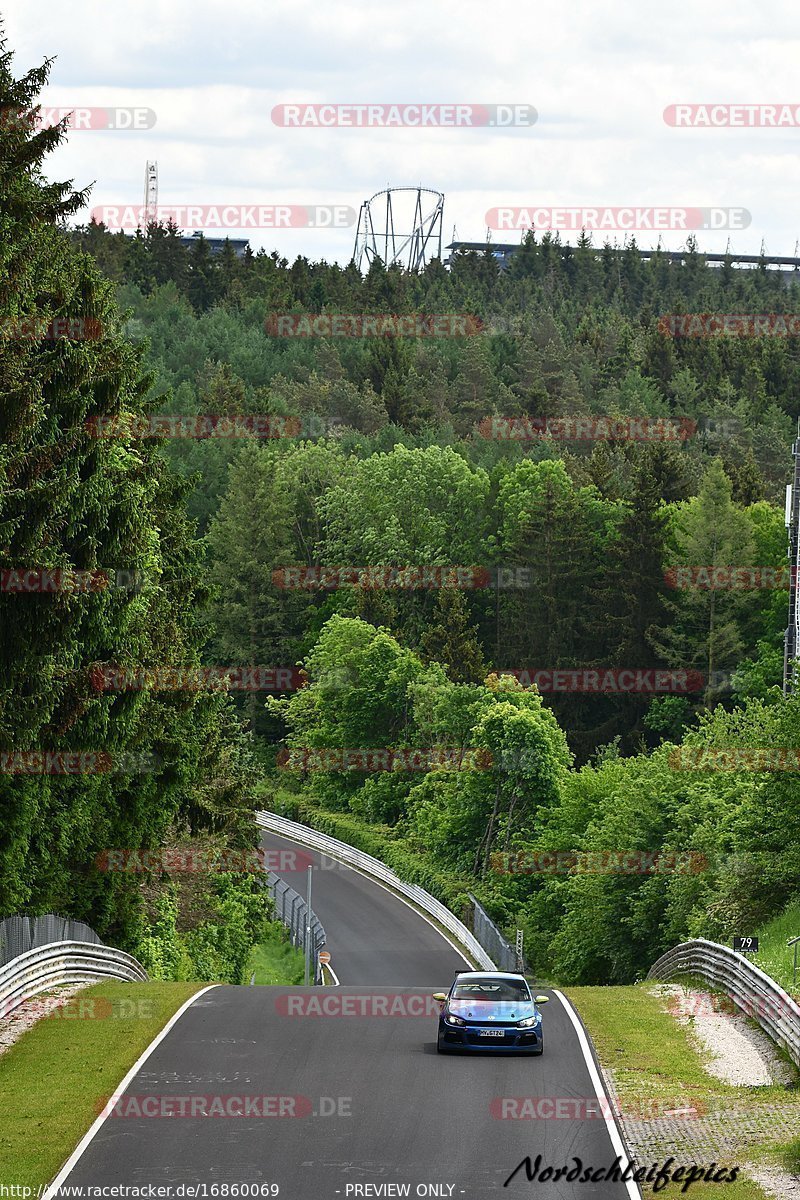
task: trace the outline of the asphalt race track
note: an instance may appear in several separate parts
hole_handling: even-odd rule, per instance
[[[412,909],[353,870],[338,868],[314,871],[314,906],[328,933],[333,965],[343,985],[337,988],[216,987],[193,1002],[137,1072],[115,1112],[107,1118],[60,1185],[172,1185],[171,1197],[236,1197],[225,1185],[254,1185],[244,1195],[267,1195],[261,1185],[276,1184],[280,1200],[345,1200],[349,1197],[433,1196],[469,1200],[501,1196],[619,1200],[640,1194],[618,1182],[528,1181],[524,1167],[503,1186],[526,1156],[546,1167],[611,1167],[616,1155],[576,1029],[557,995],[544,1009],[545,1052],[542,1057],[436,1055],[436,1007],[429,992],[445,987],[462,963],[457,952]],[[535,1096],[549,1109],[536,1119],[508,1119],[516,1101]],[[550,1115],[556,1098],[566,1100],[567,1115]],[[304,875],[294,871],[284,877],[302,892]],[[293,845],[265,833],[266,847]],[[573,1102],[595,1114],[577,1120]],[[214,1115],[215,1104],[232,1115]]]
[[[455,970],[468,970],[472,965],[414,910],[397,897],[359,873],[286,839],[265,832],[261,841],[277,871],[290,886],[305,896],[307,864],[313,859],[312,907],[325,928],[332,965],[341,984],[371,984],[430,987],[432,991],[450,987]],[[270,851],[284,852],[283,861],[296,870],[281,869],[281,858]]]

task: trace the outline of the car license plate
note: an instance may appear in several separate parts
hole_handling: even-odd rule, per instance
[[[480,1036],[485,1037],[504,1037],[504,1030],[500,1029],[486,1029],[480,1031]]]

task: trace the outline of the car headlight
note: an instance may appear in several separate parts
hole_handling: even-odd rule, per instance
[[[518,1022],[518,1027],[523,1028],[531,1027],[539,1023],[541,1018],[539,1013],[535,1015]]]
[[[445,1015],[445,1019],[447,1023],[452,1025],[459,1026],[465,1026],[466,1022],[460,1018],[448,1012]]]

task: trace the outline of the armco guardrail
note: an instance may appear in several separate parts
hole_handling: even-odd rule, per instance
[[[84,922],[50,913],[37,916],[18,914],[0,919],[0,967],[30,950],[58,942],[76,942],[103,945],[102,941],[92,928]]]
[[[723,945],[703,939],[696,939],[679,945],[662,955],[650,969],[647,979],[668,980],[680,975],[691,975],[725,992],[744,1013],[756,1021],[772,1040],[784,1048],[796,1064],[800,1066],[800,1007],[779,984],[744,956]]]
[[[147,981],[147,973],[135,958],[117,949],[99,944],[73,941],[61,941],[31,949],[0,967],[0,1017],[6,1016],[20,1004],[40,993],[61,985],[86,982],[96,982],[107,978],[135,982]]]
[[[310,954],[315,984],[323,981],[318,955],[326,943],[326,932],[312,908],[310,923],[307,919],[307,901],[272,871],[266,871],[268,887],[275,904],[275,915],[289,930],[292,944],[306,950],[307,929],[310,929]]]
[[[491,919],[475,896],[470,891],[468,894],[473,906],[472,930],[479,943],[491,956],[501,971],[516,972],[518,968],[516,951],[505,938],[497,926]]]
[[[263,811],[256,814],[257,824],[276,834],[286,836],[343,862],[382,882],[420,908],[446,929],[482,970],[497,970],[494,961],[469,930],[449,909],[419,886],[406,883],[381,861],[338,840],[309,827],[269,812]]]

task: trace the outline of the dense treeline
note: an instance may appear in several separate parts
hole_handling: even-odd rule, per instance
[[[159,943],[175,942],[179,929],[168,911],[180,889],[161,881],[144,905],[140,876],[103,869],[109,848],[160,847],[176,836],[214,837],[243,848],[255,844],[251,815],[256,767],[252,747],[225,694],[172,693],[150,689],[111,693],[95,686],[97,663],[140,667],[199,664],[203,638],[200,618],[205,594],[201,551],[185,509],[186,483],[167,471],[156,448],[99,441],[88,433],[87,421],[124,409],[139,413],[150,384],[141,349],[111,331],[120,324],[111,284],[71,239],[62,224],[86,199],[67,184],[46,183],[42,162],[64,135],[64,125],[35,132],[32,124],[3,120],[0,141],[0,530],[0,755],[0,914],[52,911],[87,919],[99,933],[133,949],[146,943],[156,973]],[[214,939],[220,905],[236,915],[239,940],[251,944],[269,912],[259,878],[217,882],[195,912],[183,911],[185,933],[192,924]],[[48,65],[15,80],[9,51],[0,43],[0,110],[4,113],[30,112],[47,77]],[[103,332],[103,337],[31,336],[61,318]],[[242,957],[223,952],[226,970]],[[57,583],[37,588],[36,578]]]
[[[653,753],[624,758],[612,744],[591,765],[575,770],[563,733],[536,693],[512,678],[490,674],[478,684],[452,682],[438,663],[427,664],[387,633],[356,618],[331,617],[306,661],[310,684],[288,700],[270,702],[286,723],[288,750],[278,773],[279,805],[387,860],[398,872],[432,890],[459,911],[472,889],[507,929],[523,928],[530,962],[538,973],[574,983],[628,982],[643,975],[659,954],[688,935],[727,940],[736,932],[758,928],[797,896],[800,867],[798,762],[800,758],[800,699],[782,700],[774,693],[729,712],[718,705],[680,745],[665,743]],[[344,758],[342,747],[374,752]],[[391,763],[379,752],[388,746],[396,751]]]
[[[520,453],[520,447],[475,436],[475,426],[494,413],[550,417],[588,413],[701,419],[701,427],[686,447],[692,461],[719,452],[742,499],[779,498],[800,378],[795,339],[775,337],[670,337],[659,331],[659,317],[674,312],[792,312],[798,305],[798,285],[768,268],[709,267],[695,248],[681,264],[658,254],[643,262],[634,248],[593,250],[587,237],[572,249],[548,235],[537,241],[533,235],[503,273],[491,255],[459,254],[448,270],[435,261],[419,276],[375,263],[364,278],[353,268],[298,259],[291,267],[275,254],[212,254],[203,239],[187,250],[176,229],[152,226],[146,236],[113,235],[94,223],[73,235],[121,285],[120,299],[132,315],[127,330],[149,339],[158,384],[175,390],[170,412],[266,412],[298,414],[313,428],[313,418],[335,429],[345,426],[377,437],[367,444],[386,448],[399,438],[463,440],[483,464]],[[465,337],[377,338],[267,336],[264,323],[277,313],[476,314],[488,332]],[[170,455],[204,475],[197,512],[204,520],[215,505],[230,446],[170,446]],[[571,443],[554,447],[585,458],[592,445]]]
[[[759,695],[781,680],[787,590],[674,588],[669,570],[676,564],[760,565],[779,570],[786,563],[783,513],[766,502],[739,505],[719,459],[710,459],[696,496],[664,503],[662,496],[679,481],[688,492],[679,453],[658,446],[620,452],[617,480],[609,475],[597,486],[574,478],[561,460],[520,461],[488,470],[470,465],[453,447],[405,448],[360,457],[334,441],[285,447],[249,445],[231,467],[230,484],[207,538],[215,583],[213,656],[224,664],[293,664],[310,648],[324,620],[335,611],[384,626],[427,661],[441,661],[454,681],[479,682],[489,670],[533,673],[574,670],[645,671],[639,690],[609,674],[606,695],[558,680],[547,697],[581,761],[618,736],[628,752],[690,725],[699,707],[743,694]],[[285,565],[378,566],[477,564],[487,568],[467,577],[466,588],[286,587]],[[252,709],[259,735],[273,731]],[[653,670],[673,671],[657,686]]]
[[[201,238],[187,250],[176,229],[152,226],[145,236],[112,235],[94,224],[74,234],[119,281],[130,333],[147,339],[157,382],[150,402],[159,413],[295,416],[317,439],[279,438],[271,446],[240,439],[169,438],[163,449],[171,464],[197,482],[188,504],[207,540],[216,593],[210,661],[291,664],[308,649],[325,616],[337,610],[382,623],[429,658],[444,655],[453,676],[482,669],[671,668],[700,671],[708,678],[698,693],[650,708],[650,697],[548,696],[580,759],[618,735],[627,751],[680,729],[699,701],[733,698],[730,676],[740,666],[739,689],[759,691],[779,678],[784,595],[674,593],[663,576],[671,565],[785,564],[785,544],[777,508],[788,473],[795,358],[792,339],[671,339],[657,330],[658,315],[671,311],[767,311],[791,308],[798,290],[774,272],[707,267],[696,250],[681,264],[606,247],[598,256],[585,238],[573,249],[548,238],[528,241],[504,273],[490,256],[461,255],[447,271],[436,262],[419,277],[376,264],[365,278],[351,267],[297,261],[292,267],[275,255],[212,254]],[[531,573],[528,589],[487,589],[458,596],[380,592],[289,594],[274,586],[272,572],[284,566],[474,563],[495,567],[520,566]],[[307,312],[476,313],[494,333],[456,338],[283,338],[264,333],[271,314]],[[587,443],[487,438],[486,419],[493,414],[555,417],[585,413],[696,420],[697,432],[684,441]],[[258,733],[275,733],[251,699],[247,707]],[[718,519],[728,524],[724,539],[701,536]],[[204,300],[198,293],[199,280],[214,282]]]
[[[252,847],[252,808],[276,798],[364,846],[458,906],[473,888],[505,925],[525,928],[535,967],[566,980],[630,980],[667,944],[691,932],[720,936],[773,915],[797,893],[796,772],[683,770],[675,749],[796,747],[798,705],[779,696],[787,592],[776,587],[673,587],[682,567],[778,569],[786,563],[783,499],[800,382],[796,338],[671,338],[658,325],[669,312],[792,312],[799,287],[767,269],[711,268],[692,244],[683,262],[607,247],[530,236],[504,272],[490,254],[467,254],[414,275],[376,263],[369,271],[271,254],[213,254],[202,238],[186,249],[176,228],[155,226],[132,237],[91,226],[65,227],[86,198],[43,179],[42,160],[64,133],[5,122],[0,143],[0,330],[61,317],[95,322],[100,338],[0,337],[0,568],[127,572],[139,585],[37,595],[0,591],[0,752],[104,752],[118,769],[94,774],[0,774],[0,911],[71,912],[140,954],[155,974],[236,978],[266,913],[258,877],[221,876],[200,886],[101,870],[98,857],[109,847]],[[304,668],[306,685],[284,697],[151,687],[105,692],[96,686],[98,663],[136,672],[201,666]],[[457,337],[293,337],[268,334],[276,314],[470,314],[482,331]],[[491,418],[589,417],[683,419],[686,438],[591,440],[491,437]],[[672,694],[538,691],[507,671],[671,671],[692,681]],[[472,586],[287,586],[303,568],[473,568]],[[153,414],[274,417],[279,437],[142,437],[136,426]],[[682,855],[703,868],[632,873],[509,869],[536,856],[635,852]],[[46,77],[46,68],[15,81],[5,50],[0,58],[0,108],[28,111]],[[369,769],[343,769],[323,756],[348,748],[378,752]],[[402,755],[426,752],[432,760],[409,770]],[[105,417],[119,423],[108,437],[95,436]]]

